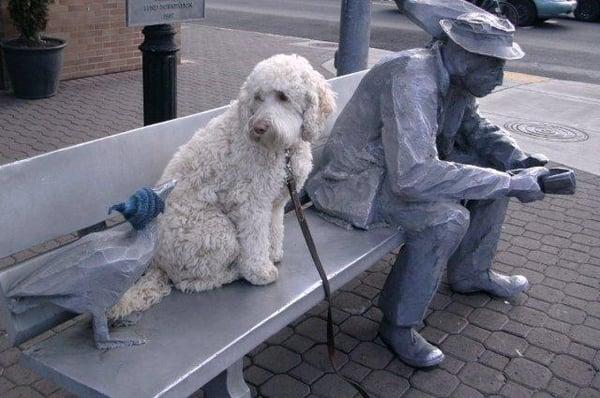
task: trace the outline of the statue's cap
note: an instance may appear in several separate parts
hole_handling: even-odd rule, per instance
[[[469,52],[493,57],[508,60],[513,60],[522,58],[524,53],[518,44],[513,41],[513,37],[515,28],[507,19],[485,12],[480,11],[463,14],[454,19],[443,19],[439,21],[441,28],[451,40]]]
[[[494,15],[471,3],[463,0],[405,0],[403,8],[406,15],[410,20],[437,39],[444,39],[448,37],[460,46],[470,52],[505,59],[517,59],[522,58],[524,54],[519,45],[513,42],[514,27],[507,19]]]
[[[447,37],[438,22],[443,19],[455,19],[459,16],[467,13],[480,11],[482,9],[464,0],[405,0],[403,7],[405,15],[413,22],[435,38],[442,39]]]

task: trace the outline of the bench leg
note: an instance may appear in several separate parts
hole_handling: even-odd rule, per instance
[[[250,398],[251,394],[250,390],[244,380],[243,371],[243,359],[241,359],[208,383],[202,388],[205,398]]]

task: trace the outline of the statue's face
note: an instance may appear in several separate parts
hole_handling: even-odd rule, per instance
[[[466,72],[461,79],[464,87],[467,91],[476,97],[483,97],[491,93],[494,88],[502,84],[504,71],[505,60],[492,57],[474,54],[470,54],[472,57],[469,62]]]
[[[506,61],[502,59],[468,52],[450,40],[444,49],[444,61],[451,76],[452,83],[457,85],[476,97],[483,97],[491,93],[494,88],[502,84],[503,80],[503,69]]]

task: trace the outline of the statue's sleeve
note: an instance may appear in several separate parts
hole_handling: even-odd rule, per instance
[[[466,108],[459,133],[462,134],[466,141],[482,159],[487,159],[496,169],[504,171],[516,167],[512,165],[528,157],[518,146],[515,140],[511,138],[509,134],[480,115],[478,111],[478,105],[474,97]]]
[[[413,71],[409,77],[405,74],[399,74],[380,95],[382,118],[382,141],[384,149],[387,177],[392,192],[402,200],[409,201],[429,201],[475,199],[489,199],[503,197],[508,193],[510,175],[491,169],[439,160],[436,146],[438,94],[436,82],[421,71]]]

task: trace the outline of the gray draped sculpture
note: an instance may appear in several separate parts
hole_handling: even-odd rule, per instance
[[[49,302],[70,311],[77,313],[91,313],[93,330],[95,343],[98,349],[109,349],[140,344],[145,340],[138,338],[114,338],[110,336],[105,311],[118,302],[120,298],[141,276],[146,270],[154,254],[158,236],[158,228],[155,217],[164,210],[164,202],[169,194],[174,189],[176,182],[170,181],[155,189],[143,188],[137,191],[125,202],[111,207],[111,211],[116,210],[122,213],[133,227],[126,229],[111,229],[87,235],[57,253],[32,274],[19,281],[8,290],[7,296],[11,298],[11,308],[14,313],[19,313],[39,304]]]
[[[444,268],[447,264],[449,283],[455,291],[465,293],[484,291],[499,297],[511,297],[528,288],[527,278],[519,275],[509,276],[496,273],[491,269],[509,199],[514,196],[524,203],[543,199],[544,194],[538,181],[549,174],[544,156],[525,154],[507,133],[479,115],[476,98],[485,96],[502,83],[505,60],[519,59],[525,54],[513,40],[514,27],[506,20],[483,11],[461,0],[407,0],[405,10],[411,19],[433,35],[435,39],[429,47],[404,51],[385,57],[367,73],[337,120],[323,152],[323,163],[306,183],[306,190],[318,210],[356,227],[366,229],[382,224],[401,226],[406,232],[407,241],[386,282],[380,298],[380,305],[384,315],[380,328],[380,337],[406,363],[419,367],[434,366],[444,359],[443,353],[423,339],[416,331],[437,288]]]

